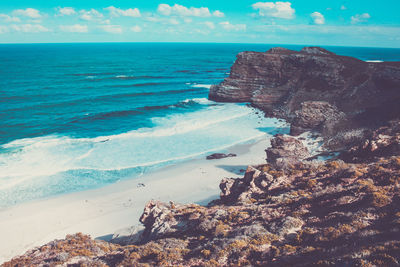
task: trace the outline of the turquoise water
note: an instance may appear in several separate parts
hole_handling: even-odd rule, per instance
[[[220,82],[227,76],[237,53],[245,50],[266,51],[274,45],[226,44],[190,44],[110,43],[106,44],[46,44],[0,45],[0,207],[49,196],[99,187],[125,179],[139,176],[159,167],[221,150],[233,144],[247,142],[263,135],[281,130],[276,120],[264,118],[254,110],[243,104],[224,104],[207,101],[209,86]],[[400,60],[400,49],[330,47],[331,51],[344,55],[354,56],[364,60]],[[299,50],[299,46],[284,46],[288,48]]]

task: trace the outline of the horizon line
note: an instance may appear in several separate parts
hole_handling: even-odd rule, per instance
[[[273,43],[263,43],[229,42],[201,42],[179,41],[161,41],[163,42],[155,41],[132,41],[130,42],[108,41],[92,42],[87,42],[26,42],[4,43],[0,42],[0,45],[24,45],[47,44],[126,44],[131,44],[138,43],[147,44],[145,43],[152,44],[161,44],[165,43],[178,44],[235,44],[258,45],[279,45],[313,47],[339,47],[360,48],[371,48],[394,49],[400,49],[400,47],[370,46],[365,46],[343,45],[334,45],[312,44],[307,44]]]

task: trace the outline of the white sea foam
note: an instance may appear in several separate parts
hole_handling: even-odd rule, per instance
[[[192,87],[197,88],[208,88],[208,89],[213,85],[209,84],[193,84]]]
[[[216,103],[212,101],[211,101],[206,98],[193,98],[191,99],[186,99],[181,102],[185,103],[194,102],[205,105],[210,104]]]
[[[385,61],[379,60],[366,60],[366,62],[373,63],[380,63]]]
[[[49,136],[16,140],[1,147],[6,152],[0,153],[0,206],[63,192],[67,192],[86,189],[144,173],[147,169],[190,158],[196,157],[208,152],[226,148],[231,145],[259,137],[265,134],[260,128],[267,127],[273,129],[276,125],[276,120],[260,117],[250,108],[244,105],[231,104],[215,105],[206,104],[215,103],[203,98],[185,100],[205,104],[206,108],[193,112],[176,114],[164,117],[153,118],[154,128],[144,128],[116,135],[104,136],[93,138],[74,138],[63,136]]]

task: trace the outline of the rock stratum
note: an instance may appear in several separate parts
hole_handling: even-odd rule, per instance
[[[116,235],[112,242],[98,241],[80,233],[35,248],[3,264],[4,267],[15,266],[315,266],[400,266],[400,114],[399,110],[400,72],[398,63],[367,63],[352,58],[339,56],[320,48],[306,48],[299,52],[276,48],[264,53],[246,52],[239,54],[229,77],[222,84],[211,87],[210,98],[220,101],[250,102],[267,113],[291,121],[291,135],[275,135],[266,151],[267,161],[261,165],[248,167],[243,178],[222,178],[220,198],[206,205],[165,203],[149,201],[140,219],[144,229],[130,230],[127,236]],[[300,137],[295,136],[305,131],[313,131],[324,136],[326,155],[335,152],[335,156],[324,160],[316,160]]]
[[[286,119],[293,123],[292,134],[298,134],[307,130],[318,128],[325,128],[326,132],[331,134],[335,124],[344,123],[346,119],[351,121],[345,125],[361,127],[365,125],[378,124],[398,116],[400,112],[400,62],[387,62],[371,63],[362,61],[355,58],[337,55],[320,47],[306,47],[299,51],[294,51],[283,48],[273,48],[266,52],[243,52],[238,54],[229,76],[220,85],[215,85],[210,88],[209,98],[216,101],[227,102],[248,102],[264,111],[267,115]]]

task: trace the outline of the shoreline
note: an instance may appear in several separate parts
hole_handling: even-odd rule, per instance
[[[225,150],[230,153],[234,153],[238,156],[216,160],[194,159],[167,166],[137,178],[125,180],[100,188],[57,196],[42,200],[19,204],[0,211],[0,234],[5,242],[0,243],[0,262],[4,262],[35,247],[55,239],[63,238],[68,234],[80,232],[90,235],[94,238],[104,238],[129,227],[140,225],[139,219],[146,203],[152,199],[167,202],[172,200],[177,203],[194,203],[205,205],[212,200],[219,197],[219,183],[225,177],[240,177],[249,165],[261,164],[265,162],[265,149],[270,145],[270,135],[266,134],[250,143],[233,145]]]

